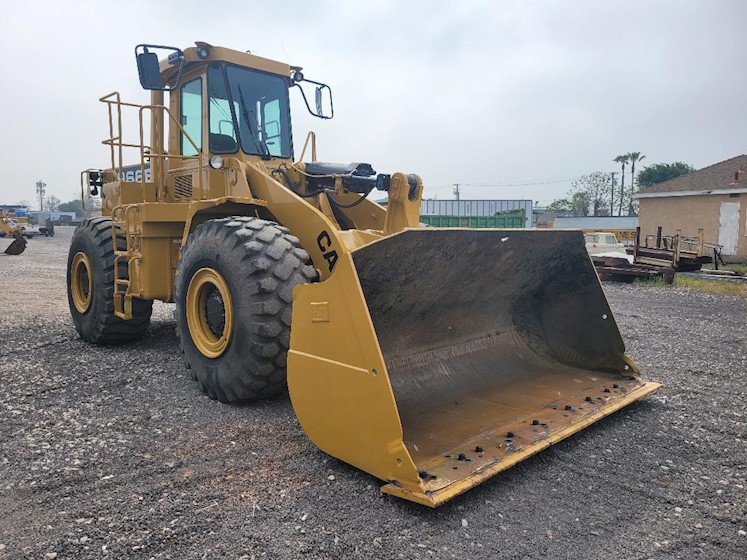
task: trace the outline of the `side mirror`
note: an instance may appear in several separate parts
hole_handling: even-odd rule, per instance
[[[135,50],[138,73],[140,82],[142,87],[147,90],[151,90],[172,91],[179,87],[182,72],[184,65],[184,59],[182,51],[178,48],[155,45],[147,45],[141,44],[136,46]],[[148,49],[155,49],[169,51],[168,58],[169,64],[179,64],[175,81],[173,87],[164,84],[160,69],[159,58],[157,54]]]
[[[333,107],[331,89],[325,83],[320,85],[315,88],[315,94],[316,116],[325,119],[331,119],[333,116]]]
[[[302,97],[309,113],[316,117],[324,119],[330,119],[334,117],[334,112],[331,89],[328,85],[311,80],[305,79],[300,72],[294,72],[291,78],[292,82],[291,87],[297,86],[301,92]],[[307,82],[316,85],[315,92],[315,110],[313,110],[309,104],[304,88],[300,83]]]

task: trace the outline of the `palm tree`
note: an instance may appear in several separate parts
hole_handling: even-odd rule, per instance
[[[620,155],[616,157],[613,161],[621,164],[621,171],[622,181],[620,193],[620,198],[619,215],[622,215],[622,209],[623,201],[625,190],[625,167],[629,160],[630,154],[625,155]],[[611,216],[613,213],[613,208],[611,208]]]
[[[632,152],[626,155],[630,161],[631,165],[631,196],[629,202],[629,206],[628,215],[633,215],[633,200],[632,195],[634,194],[635,168],[635,163],[641,161],[647,157],[639,152]]]

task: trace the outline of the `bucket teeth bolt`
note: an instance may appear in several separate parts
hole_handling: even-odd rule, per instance
[[[514,438],[515,436],[515,434],[513,432],[509,431],[506,435],[507,438]]]
[[[479,445],[475,447],[475,452],[482,453],[484,450],[483,446],[479,446]]]
[[[613,388],[615,389],[619,389],[620,388],[619,384],[613,384]]]
[[[418,474],[420,479],[425,480],[433,480],[437,478],[437,476],[428,472],[424,470],[420,470]]]
[[[573,407],[570,405],[565,405],[565,410],[569,411],[573,410]]]
[[[464,453],[460,453],[457,459],[460,461],[470,461]]]
[[[539,420],[535,419],[532,421],[532,425],[535,426],[540,425],[540,424]]]
[[[585,399],[586,402],[592,402],[593,400],[591,396],[587,396]]]
[[[605,387],[603,391],[605,393],[609,393],[610,391],[610,389],[606,387]]]

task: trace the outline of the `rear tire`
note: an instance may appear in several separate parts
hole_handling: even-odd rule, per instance
[[[82,339],[88,342],[98,344],[113,344],[129,342],[138,339],[147,331],[152,311],[152,300],[132,299],[132,319],[124,320],[114,315],[114,256],[111,219],[105,218],[96,218],[83,221],[73,234],[69,252],[67,272],[67,287],[69,307],[75,327]],[[122,259],[119,264],[119,277],[128,278],[127,263]],[[125,238],[118,237],[119,250],[125,250]]]
[[[204,392],[214,399],[227,403],[243,403],[275,395],[286,387],[286,365],[290,339],[292,292],[296,285],[316,281],[318,276],[306,252],[300,246],[299,240],[277,223],[257,218],[240,216],[207,221],[196,227],[183,248],[176,275],[177,333],[185,363]]]

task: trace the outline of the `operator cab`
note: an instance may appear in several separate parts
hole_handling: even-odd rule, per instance
[[[147,90],[178,92],[178,111],[181,127],[178,150],[182,156],[192,156],[206,152],[216,155],[244,154],[268,160],[274,158],[293,159],[293,149],[289,97],[289,88],[298,87],[308,110],[312,115],[326,119],[333,118],[332,92],[327,85],[305,79],[300,69],[245,53],[197,42],[196,47],[184,50],[153,45],[139,45],[135,48],[140,84]],[[315,84],[315,111],[310,107],[302,82]],[[167,59],[160,63],[155,51],[168,51]]]

